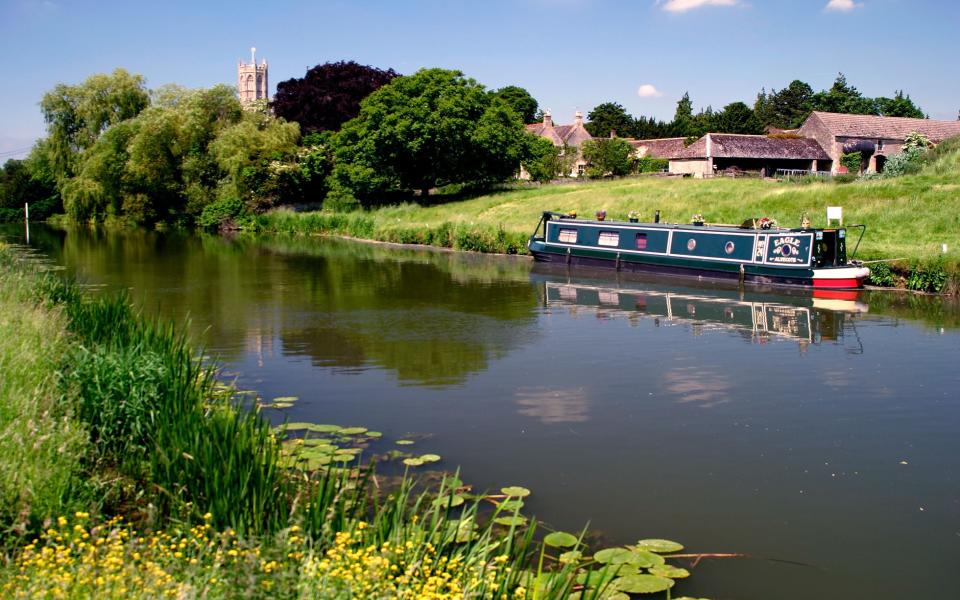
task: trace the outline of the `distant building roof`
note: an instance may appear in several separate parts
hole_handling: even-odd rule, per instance
[[[578,111],[575,115],[575,122],[570,125],[554,125],[550,113],[546,112],[541,123],[528,124],[525,127],[528,132],[548,139],[557,146],[567,145],[573,147],[578,147],[585,141],[593,139],[592,135],[584,128],[582,114]]]
[[[943,121],[926,119],[833,113],[814,111],[808,119],[818,118],[833,136],[903,140],[910,133],[915,131],[921,133],[934,142],[939,142],[949,137],[960,136],[960,121]]]
[[[655,158],[675,158],[679,156],[685,148],[685,138],[681,137],[675,138],[667,138],[636,140],[627,140],[633,146],[639,157],[649,156]]]
[[[829,156],[816,140],[805,138],[776,138],[760,135],[728,134],[708,133],[682,151],[677,158],[747,158],[770,159],[821,160],[830,160]]]

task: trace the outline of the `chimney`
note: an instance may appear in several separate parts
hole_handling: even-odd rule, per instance
[[[552,127],[553,125],[551,112],[548,110],[544,112],[543,119],[543,125],[548,127]]]
[[[583,120],[583,116],[581,112],[576,110],[575,115],[575,125],[580,126],[582,126]]]

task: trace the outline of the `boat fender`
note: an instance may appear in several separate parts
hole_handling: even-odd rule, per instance
[[[739,283],[743,285],[745,278],[745,269],[743,264],[742,263],[739,267]]]
[[[571,262],[571,248],[567,248],[566,259],[566,263],[569,265]]]
[[[620,253],[618,252],[616,256],[616,260],[615,265],[616,271],[619,271],[620,269]]]

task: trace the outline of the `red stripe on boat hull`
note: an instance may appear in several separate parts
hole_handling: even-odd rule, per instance
[[[813,282],[814,288],[843,289],[863,288],[863,278],[820,279],[814,278]]]

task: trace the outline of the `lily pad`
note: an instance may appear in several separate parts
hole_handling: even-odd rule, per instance
[[[382,432],[376,431],[367,431],[365,435],[368,437],[373,438],[379,438],[383,436]]]
[[[672,579],[646,574],[638,574],[636,575],[630,575],[617,579],[613,583],[614,588],[620,591],[633,594],[637,594],[658,593],[670,589],[675,583]]]
[[[684,546],[674,541],[662,539],[644,539],[637,542],[636,547],[645,550],[658,553],[668,553],[677,552],[683,550]]]
[[[623,557],[623,560],[619,560],[617,564],[620,564],[626,561],[625,557],[629,556],[630,552],[627,548],[608,548],[599,551],[593,555],[595,561],[602,564],[609,564],[613,563],[615,559]]]
[[[577,583],[587,588],[601,588],[606,586],[617,577],[615,569],[605,569],[589,571],[581,571],[576,578]]]
[[[292,408],[294,404],[291,402],[272,402],[274,403],[263,405],[266,407],[264,408],[281,409]]]
[[[332,455],[332,460],[338,462],[342,462],[344,463],[353,461],[356,457],[355,455],[347,453],[337,453]]]
[[[582,552],[574,550],[572,551],[568,551],[561,554],[558,559],[560,563],[567,564],[575,563],[580,561],[582,557]]]
[[[647,568],[658,565],[664,564],[665,560],[662,556],[648,551],[632,548],[628,555],[622,560],[614,559],[614,564],[621,562],[635,565],[642,568]],[[623,557],[617,557],[618,559]]]
[[[395,441],[395,444],[400,445],[413,445],[415,442],[412,440],[404,439],[399,440]]]
[[[419,457],[423,462],[428,463],[436,462],[442,459],[438,454],[424,454]]]
[[[527,496],[531,493],[529,489],[523,487],[517,486],[511,486],[507,487],[501,488],[501,493],[509,497],[523,498]]]
[[[657,576],[670,578],[673,579],[680,579],[689,577],[690,574],[688,570],[670,565],[659,565],[649,568],[649,573]]]
[[[435,499],[433,503],[443,508],[451,507],[456,507],[461,505],[465,502],[465,498],[460,495],[455,495],[453,496],[448,496]]]
[[[364,427],[349,427],[345,428],[339,429],[339,433],[345,435],[357,435],[365,433],[369,430]]]
[[[566,548],[575,546],[578,542],[578,538],[570,533],[559,531],[546,535],[543,541],[547,546],[559,548]]]
[[[315,432],[328,432],[326,433],[337,432],[342,429],[339,425],[331,424],[312,424],[309,428],[310,431]]]
[[[306,430],[313,430],[312,428],[317,427],[313,424],[304,422],[289,422],[274,429],[279,430],[285,429],[289,431]]]
[[[410,466],[420,466],[424,464],[423,460],[419,458],[407,458],[403,460],[403,464]]]
[[[527,519],[521,516],[505,516],[494,519],[494,523],[506,526],[521,526],[526,524]]]
[[[522,509],[524,505],[523,501],[519,499],[514,499],[512,500],[505,500],[501,502],[497,503],[497,507],[502,511],[511,512]]]
[[[295,396],[284,396],[282,397],[276,397],[271,401],[275,404],[280,403],[291,404],[300,399]]]

